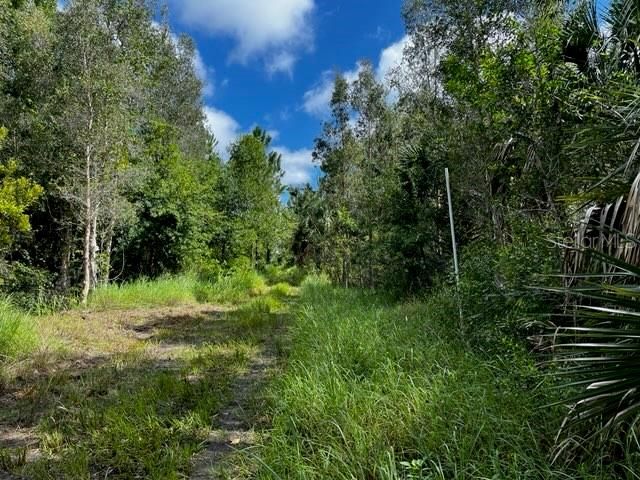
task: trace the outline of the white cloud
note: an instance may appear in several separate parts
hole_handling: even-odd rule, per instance
[[[320,118],[326,117],[329,112],[330,103],[334,88],[335,72],[331,71],[324,71],[320,82],[314,87],[304,94],[303,105],[303,110],[310,115]],[[360,69],[359,65],[352,70],[343,73],[344,77],[349,83],[353,83],[357,79]]]
[[[409,40],[409,36],[405,36],[405,37],[384,49],[381,53],[376,73],[379,81],[386,82],[389,74],[395,69],[401,65],[403,58],[404,49],[408,44]]]
[[[304,94],[303,103],[303,110],[310,115],[320,118],[325,118],[329,112],[329,106],[333,92],[335,73],[330,71],[325,71],[322,75],[321,80],[311,89]],[[378,81],[389,87],[389,74],[402,65],[404,49],[408,44],[410,40],[410,36],[406,36],[382,50],[375,70]],[[343,74],[348,82],[352,83],[356,81],[360,70],[360,66],[358,63],[353,69],[348,71]]]
[[[237,44],[231,56],[232,60],[244,63],[252,56],[256,55],[286,52],[290,53],[301,47],[310,47],[313,38],[310,18],[315,5],[313,0],[173,0],[174,7],[178,13],[182,23],[213,35],[224,35],[233,37]]]
[[[196,75],[202,83],[204,96],[207,97],[213,96],[215,88],[213,78],[214,70],[207,66],[199,50],[195,48],[193,56],[193,67]],[[180,46],[179,37],[173,32],[169,30],[167,33],[172,44],[178,53]],[[152,27],[158,31],[162,31],[164,27],[155,21],[152,21]]]
[[[274,56],[270,61],[268,61],[266,66],[268,74],[272,76],[278,73],[284,73],[291,77],[293,76],[293,68],[297,59],[291,52],[283,51]]]
[[[214,92],[214,82],[212,78],[214,73],[214,70],[206,65],[200,52],[196,49],[194,53],[193,64],[195,72],[197,76],[202,83],[203,89],[203,93],[205,97],[209,97],[213,96]]]
[[[283,183],[290,186],[301,186],[312,181],[312,175],[317,166],[314,165],[312,157],[312,150],[308,149],[292,150],[285,147],[276,146],[272,149],[282,155],[282,169],[284,172]]]
[[[311,149],[292,150],[283,146],[275,146],[270,149],[283,155],[281,167],[284,172],[283,183],[290,186],[300,186],[312,181],[313,173],[317,167],[313,162]],[[211,106],[207,106],[203,109],[205,116],[205,123],[210,132],[214,135],[218,142],[218,151],[225,162],[229,159],[229,148],[239,137],[245,133],[238,122],[228,114]],[[271,130],[267,132],[275,141],[279,136],[279,131]]]
[[[233,117],[222,111],[208,106],[203,108],[205,116],[205,125],[214,136],[218,142],[218,150],[223,159],[228,159],[230,146],[238,137],[242,132],[239,123]]]

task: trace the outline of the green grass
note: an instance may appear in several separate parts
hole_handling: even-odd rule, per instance
[[[123,309],[159,306],[173,306],[182,304],[197,303],[196,292],[199,287],[199,282],[192,276],[179,276],[177,277],[165,277],[154,280],[139,280],[134,282],[122,284],[112,284],[100,287],[91,294],[88,303],[88,307],[94,310]]]
[[[292,345],[287,367],[271,387],[268,394],[272,424],[262,448],[245,456],[247,473],[259,478],[300,479],[474,479],[637,478],[620,464],[603,467],[589,464],[567,467],[550,464],[551,445],[562,415],[560,409],[540,408],[552,399],[551,389],[536,374],[531,362],[522,361],[517,367],[478,355],[457,338],[457,318],[436,320],[441,301],[397,305],[371,292],[337,290],[322,279],[315,278],[303,283],[300,312],[291,333]]]
[[[29,353],[37,345],[37,336],[33,319],[27,314],[12,305],[5,299],[0,299],[0,363],[11,360]]]
[[[140,478],[181,479],[190,477],[193,456],[202,450],[211,431],[212,422],[231,401],[234,381],[246,373],[249,363],[263,345],[283,323],[287,305],[272,296],[262,295],[268,290],[262,277],[252,273],[236,273],[215,284],[206,284],[187,278],[164,279],[99,289],[91,299],[90,311],[74,310],[38,320],[42,333],[42,351],[16,366],[3,394],[0,421],[4,431],[27,432],[32,446],[0,447],[0,468],[38,480],[97,478],[124,479]],[[198,289],[204,285],[210,293],[206,300],[228,304],[242,302],[236,309],[191,305],[168,309],[140,310],[135,307],[166,306],[197,302]],[[33,452],[35,447],[39,453],[35,460],[29,458],[27,451]]]
[[[126,356],[102,367],[86,372],[78,382],[59,377],[49,393],[57,395],[57,404],[38,426],[43,456],[39,461],[26,466],[24,471],[33,479],[112,478],[116,479],[147,478],[177,479],[188,473],[191,457],[200,450],[210,430],[211,420],[219,409],[229,401],[231,382],[248,363],[250,346],[240,343],[226,345],[203,345],[192,353],[186,352],[180,354],[172,370],[160,369],[146,356]]]
[[[121,284],[113,284],[99,287],[90,296],[87,307],[95,311],[173,306],[189,304],[206,303],[238,304],[267,292],[267,287],[265,279],[254,271],[244,270],[230,272],[213,282],[199,279],[194,275],[185,275],[173,277],[164,277],[153,280],[140,280],[133,282]],[[286,288],[282,284],[281,289]]]
[[[237,304],[267,292],[267,287],[265,279],[260,275],[254,271],[248,270],[238,270],[230,273],[222,277],[214,283],[201,283],[197,286],[195,294],[199,302],[218,303]]]
[[[298,267],[286,267],[271,265],[269,265],[261,272],[269,284],[273,285],[276,284],[288,284],[294,286],[299,286],[309,273]]]

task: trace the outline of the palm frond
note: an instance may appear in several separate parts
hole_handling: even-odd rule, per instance
[[[562,403],[568,405],[568,412],[558,435],[556,459],[561,458],[561,454],[590,442],[605,442],[619,436],[633,434],[634,426],[640,418],[640,269],[637,263],[629,263],[628,259],[637,260],[637,247],[630,256],[617,250],[585,249],[582,253],[602,265],[605,273],[611,277],[595,275],[593,281],[590,275],[576,275],[569,287],[552,289],[573,298],[575,307],[566,313],[553,316],[553,327],[546,336],[551,341],[552,363],[561,368],[553,374],[567,379],[559,388],[570,392]],[[621,208],[621,203],[598,210],[600,225],[608,223]],[[626,219],[628,229],[640,228],[636,220]]]

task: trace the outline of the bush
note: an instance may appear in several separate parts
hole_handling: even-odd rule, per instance
[[[31,266],[20,262],[4,263],[0,264],[1,275],[0,290],[5,295],[11,298],[11,303],[20,308],[38,314],[43,314],[62,309],[69,304],[69,298],[65,297],[55,290],[53,276],[49,271]]]
[[[511,241],[502,245],[487,243],[472,244],[462,251],[461,271],[459,297],[464,319],[463,325],[464,331],[460,332],[475,350],[494,356],[523,358],[522,353],[529,348],[527,339],[531,332],[527,327],[531,319],[539,317],[540,313],[550,313],[556,302],[550,301],[551,295],[533,287],[540,284],[543,277],[559,271],[561,263],[560,254],[547,239],[552,231],[544,225],[531,222],[514,223]],[[458,326],[459,315],[458,296],[452,279],[446,284],[441,285],[429,299],[433,312]],[[548,278],[544,278],[544,283],[548,283]]]

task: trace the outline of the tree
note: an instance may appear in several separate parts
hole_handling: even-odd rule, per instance
[[[280,167],[280,155],[267,151],[271,139],[262,129],[255,129],[252,133],[242,137],[232,146],[230,159],[225,169],[224,178],[225,187],[224,208],[229,222],[227,226],[228,236],[227,241],[228,247],[224,257],[231,259],[243,256],[250,258],[254,266],[270,262],[277,247],[273,242],[280,238],[277,227],[282,226],[282,208],[280,204],[280,196],[283,191],[281,183],[282,173]]]
[[[18,176],[18,163],[14,160],[10,159],[0,163],[0,255],[6,255],[14,244],[18,235],[29,233],[31,229],[27,209],[36,204],[43,192],[41,187],[26,177]],[[0,127],[0,152],[2,149],[2,145],[7,135],[7,130]]]
[[[64,13],[64,22],[59,23],[59,59],[61,71],[60,85],[58,90],[59,120],[63,127],[68,147],[68,173],[63,180],[62,189],[63,195],[79,212],[78,219],[83,227],[83,260],[82,301],[86,302],[90,291],[96,286],[98,279],[98,230],[102,217],[107,214],[114,215],[109,206],[119,195],[119,185],[123,173],[127,168],[126,158],[129,118],[126,102],[130,92],[131,70],[122,57],[120,45],[113,39],[118,37],[105,17],[105,9],[99,0],[71,0]]]
[[[133,167],[138,173],[137,181],[132,183],[127,190],[126,196],[132,206],[135,221],[123,223],[117,242],[118,258],[124,258],[125,277],[149,276],[153,278],[166,273],[176,273],[215,258],[215,250],[211,244],[222,228],[222,214],[216,208],[221,170],[220,160],[216,157],[204,159],[188,159],[178,145],[179,131],[176,127],[157,122],[149,125],[145,132],[145,150],[139,158],[133,160]]]

